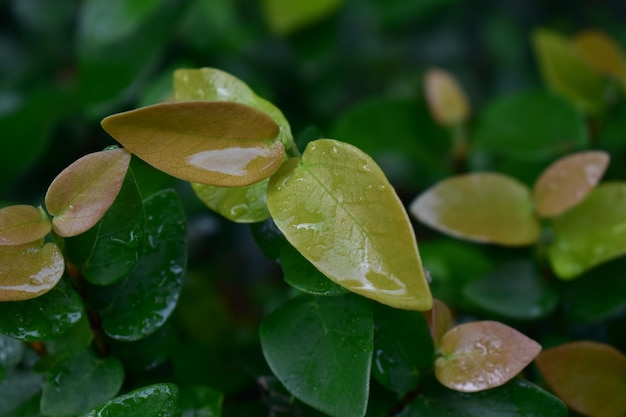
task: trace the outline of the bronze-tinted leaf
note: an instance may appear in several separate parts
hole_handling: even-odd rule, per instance
[[[574,45],[581,55],[583,59],[588,65],[601,74],[609,76],[619,80],[624,80],[626,76],[626,58],[622,49],[619,44],[605,33],[599,30],[592,29],[577,34],[573,39]]]
[[[420,195],[410,206],[410,212],[420,221],[449,235],[473,241],[514,246],[529,245],[535,243],[541,234],[539,224],[533,212],[533,203],[529,189],[521,183],[507,176],[495,173],[473,173],[447,179],[438,183]]]
[[[51,231],[51,224],[47,214],[41,207],[37,208],[33,206],[25,205],[15,205],[0,209],[0,245],[19,245],[24,244],[38,240],[46,236]]]
[[[52,243],[43,244],[43,238],[34,242],[22,245],[8,246],[0,246],[0,301],[17,301],[30,299],[40,296],[52,289],[62,277],[65,265],[63,257],[58,247]]]
[[[588,341],[580,341],[566,344],[544,351],[537,357],[536,362],[548,384],[556,394],[575,411],[593,417],[623,417],[626,413],[626,356],[618,350],[609,345]]]
[[[449,331],[452,326],[453,320],[451,311],[445,303],[437,299],[433,299],[433,305],[431,310],[424,312],[425,317],[432,337],[435,348],[438,348],[444,335]]]
[[[53,215],[53,229],[59,235],[65,237],[75,236],[88,230],[92,227],[102,218],[117,196],[121,187],[132,156],[125,149],[114,149],[89,154],[79,159],[63,170],[50,185],[46,194],[45,201],[49,213]]]
[[[552,217],[557,216],[580,202],[598,183],[602,177],[609,163],[610,157],[608,153],[601,151],[586,151],[563,157],[552,164],[542,173],[535,184],[533,192],[536,204],[537,213],[543,217]]]
[[[211,101],[194,101],[190,102],[163,103],[109,116],[102,121],[103,128],[129,151],[156,168],[173,176],[187,181],[219,186],[238,187],[258,182],[272,175],[282,163],[284,155],[284,146],[276,139],[279,133],[279,127],[268,115],[250,106],[233,102]]]
[[[442,356],[436,360],[435,371],[437,379],[444,385],[452,389],[463,392],[477,392],[502,385],[514,377],[535,358],[542,348],[539,344],[512,328],[498,322],[490,321],[479,321],[456,326],[446,333],[441,341],[440,350]]]
[[[451,127],[465,122],[469,115],[470,107],[464,92],[455,79],[446,71],[435,68],[428,71],[425,76],[424,85],[427,100],[431,113],[437,122],[445,126]]]

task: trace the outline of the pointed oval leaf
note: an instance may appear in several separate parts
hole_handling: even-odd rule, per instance
[[[592,68],[599,73],[605,75],[621,80],[625,79],[626,75],[626,57],[623,50],[617,42],[602,31],[592,29],[577,34],[573,39],[573,43],[585,62]]]
[[[160,383],[140,388],[121,396],[115,398],[109,401],[100,407],[81,416],[82,417],[100,417],[104,416],[127,417],[149,416],[168,417],[180,417],[182,412],[178,392],[178,387],[173,384]]]
[[[441,125],[452,127],[460,124],[466,121],[469,115],[470,107],[464,92],[456,80],[446,71],[435,68],[428,71],[425,76],[424,84],[427,101],[432,115]]]
[[[438,349],[441,343],[443,336],[451,329],[453,324],[452,313],[446,304],[440,300],[436,299],[433,299],[433,305],[432,309],[424,313],[435,348]]]
[[[587,341],[580,341],[562,345],[542,352],[536,359],[536,363],[551,389],[566,403],[577,412],[593,417],[623,417],[626,413],[626,357],[618,350],[608,345]]]
[[[65,237],[75,236],[89,230],[102,218],[117,196],[122,184],[132,156],[125,149],[113,149],[89,154],[79,159],[63,170],[50,185],[45,197],[45,202],[49,213],[53,215],[53,229],[59,235]]]
[[[24,245],[8,246],[0,246],[0,301],[18,301],[31,299],[44,294],[52,289],[62,277],[65,265],[64,259],[58,247],[52,243],[43,244],[43,239]]]
[[[563,157],[552,164],[543,172],[536,182],[533,191],[533,195],[535,199],[537,213],[543,217],[552,217],[557,216],[579,203],[598,183],[602,177],[609,163],[610,157],[608,153],[601,151],[586,151]]]
[[[0,245],[20,245],[36,241],[46,236],[51,231],[51,224],[47,214],[41,207],[37,208],[33,206],[25,205],[15,205],[0,209]]]
[[[534,359],[541,350],[541,345],[510,327],[498,322],[490,321],[479,321],[456,326],[445,334],[441,342],[440,351],[443,356],[436,360],[435,369],[437,379],[444,385],[452,389],[463,392],[477,392],[502,385],[514,377]]]
[[[232,187],[249,185],[269,177],[279,168],[284,156],[284,147],[280,141],[275,140],[279,133],[278,125],[266,114],[249,106],[233,102],[194,102],[163,103],[109,116],[102,121],[102,127],[129,151],[156,168],[178,178],[188,181],[220,186]]]
[[[270,217],[266,202],[266,196],[269,179],[264,180],[244,187],[234,187],[228,188],[196,183],[191,184],[193,190],[201,201],[209,208],[226,218],[232,221],[240,223],[251,223],[263,221]]]
[[[309,143],[302,158],[292,158],[271,178],[268,190],[268,207],[276,224],[291,244],[327,277],[353,292],[397,308],[424,310],[430,309],[432,300],[419,255],[413,230],[402,203],[378,166],[369,156],[351,145],[328,139],[323,139]]]
[[[540,229],[538,221],[534,215],[530,191],[526,186],[510,177],[495,173],[474,173],[447,179],[440,182],[424,192],[411,204],[410,211],[418,220],[440,231],[459,238],[486,243],[495,243],[511,246],[533,245],[540,237]]]
[[[301,2],[293,3],[288,0],[263,0],[262,2],[264,15],[272,31],[279,35],[286,35],[307,26],[316,21],[320,20],[333,12],[341,6],[344,0],[320,0],[313,2]]]
[[[370,305],[352,294],[338,297],[322,297],[302,296],[291,300],[275,311],[262,322],[260,332],[263,353],[272,371],[289,391],[300,400],[329,415],[339,417],[360,417],[364,415],[367,407],[373,344],[373,320]]]
[[[558,217],[552,220],[552,225],[554,240],[548,248],[548,253],[551,264],[556,274],[563,279],[573,279],[592,267],[607,261],[626,254],[626,182],[608,182],[600,185],[592,190],[586,198],[579,204]]]

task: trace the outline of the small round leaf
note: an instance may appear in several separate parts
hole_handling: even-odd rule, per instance
[[[470,107],[464,92],[455,79],[446,71],[437,68],[427,71],[424,82],[426,97],[431,113],[435,119],[442,125],[451,127],[462,123],[466,121],[469,115]]]
[[[20,245],[32,242],[40,239],[46,236],[51,230],[51,223],[46,213],[41,207],[37,208],[29,205],[15,205],[0,209],[0,245]]]
[[[111,400],[96,409],[85,414],[81,417],[101,417],[105,416],[118,417],[136,417],[140,416],[177,417],[181,416],[182,411],[179,396],[179,391],[177,385],[161,383],[140,388]]]

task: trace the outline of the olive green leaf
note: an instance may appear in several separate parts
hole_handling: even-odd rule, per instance
[[[327,277],[353,292],[391,306],[404,309],[427,310],[431,308],[432,299],[424,274],[412,226],[401,202],[379,167],[369,156],[351,145],[328,139],[323,139],[309,143],[302,158],[289,159],[270,180],[268,191],[268,207],[277,226],[296,249]]]
[[[617,42],[602,31],[594,29],[590,29],[579,33],[573,39],[573,43],[585,62],[592,68],[599,73],[619,80],[626,81],[626,57],[623,50]]]
[[[537,213],[543,217],[552,217],[557,216],[579,203],[598,183],[602,177],[609,163],[610,157],[608,153],[601,151],[586,151],[567,156],[556,161],[543,172],[536,182],[533,191]]]
[[[45,197],[45,203],[49,213],[55,216],[52,222],[54,230],[58,235],[65,237],[72,237],[87,231],[99,221],[114,201],[122,185],[132,156],[125,149],[112,149],[85,155],[64,169],[54,180],[49,187]]]
[[[582,414],[594,417],[623,417],[626,413],[626,378],[626,356],[618,350],[611,346],[591,341],[577,341],[546,350],[537,357],[536,363],[551,389],[572,409]]]
[[[284,145],[277,138],[279,131],[277,124],[266,114],[249,106],[233,102],[210,102],[196,101],[191,102],[163,103],[109,116],[102,121],[103,128],[129,151],[156,168],[173,176],[187,181],[220,186],[244,186],[260,181],[272,175],[279,168],[284,156]]]
[[[480,321],[463,324],[455,327],[446,333],[441,341],[440,350],[442,356],[437,359],[435,365],[436,378],[444,385],[452,389],[463,392],[477,392],[502,385],[514,377],[535,358],[542,348],[539,344],[512,328],[501,323],[492,321]]]
[[[516,246],[529,245],[534,243],[541,237],[539,224],[533,213],[533,203],[529,189],[521,183],[505,175],[494,173],[473,173],[447,179],[438,183],[420,195],[410,206],[410,212],[420,221],[440,231],[456,237],[479,242]]]
[[[262,2],[263,8],[263,12],[271,30],[277,34],[281,35],[285,35],[298,30],[314,22],[323,18],[332,13],[341,6],[344,0],[319,0],[312,2],[295,2],[288,0],[265,0]]]
[[[441,69],[433,68],[428,71],[425,76],[424,85],[427,100],[431,113],[436,121],[442,125],[452,127],[460,124],[466,121],[469,115],[470,107],[464,92],[456,80],[446,71]]]
[[[609,260],[626,254],[626,187],[626,182],[606,182],[593,189],[583,201],[551,222],[554,238],[548,249],[548,254],[552,267],[557,275],[563,279],[572,279],[593,267]]]
[[[51,224],[47,214],[41,207],[37,208],[33,206],[25,205],[15,205],[0,209],[0,245],[21,245],[38,240],[46,236],[51,231]]]
[[[51,290],[62,277],[65,265],[63,257],[58,247],[52,243],[43,244],[43,238],[37,241],[22,245],[6,246],[0,246],[0,301],[20,301],[35,298]]]
[[[259,182],[243,187],[218,187],[204,184],[194,183],[191,184],[193,190],[198,197],[206,206],[229,220],[240,223],[251,223],[263,221],[270,217],[266,202],[266,196],[269,179],[266,179]]]

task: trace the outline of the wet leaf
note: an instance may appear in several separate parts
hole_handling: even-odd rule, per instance
[[[142,255],[133,271],[124,279],[112,285],[104,287],[91,287],[89,292],[101,315],[103,327],[107,335],[117,340],[130,341],[138,340],[148,336],[160,328],[170,316],[177,304],[187,260],[186,231],[186,221],[179,197],[174,190],[164,190],[149,197],[144,202],[146,217],[146,224],[144,244]]]
[[[194,102],[163,103],[109,116],[102,121],[103,128],[129,151],[156,168],[178,178],[188,181],[220,186],[232,187],[249,185],[269,177],[279,168],[284,156],[284,147],[280,141],[275,140],[279,133],[279,126],[264,113],[249,106],[233,102]]]
[[[83,302],[66,278],[61,280],[54,288],[42,296],[26,301],[0,303],[0,333],[4,334],[23,341],[38,341],[53,338],[64,333],[78,322],[84,314]]]
[[[8,246],[0,246],[0,301],[19,301],[26,300],[41,296],[52,289],[62,277],[65,266],[64,259],[58,247],[52,243],[43,244],[43,238],[41,240],[22,245]]]
[[[453,324],[452,313],[446,304],[440,300],[436,299],[433,299],[433,308],[430,310],[424,313],[434,345],[435,349],[439,348],[443,336],[451,329]]]
[[[424,310],[430,309],[432,299],[423,271],[411,223],[400,200],[380,169],[370,157],[355,147],[341,142],[326,139],[312,142],[307,146],[302,159],[292,158],[271,178],[268,193],[268,207],[277,226],[296,249],[327,277],[353,292],[397,308]]]
[[[444,70],[435,68],[429,70],[425,76],[424,87],[427,100],[432,115],[441,125],[452,127],[458,125],[466,121],[469,115],[470,107],[464,92],[453,76]]]
[[[15,205],[0,209],[0,245],[20,245],[32,242],[40,239],[46,236],[51,230],[51,223],[46,213],[41,207],[37,208],[33,206],[25,205]]]
[[[596,112],[604,108],[604,94],[606,85],[603,79],[590,68],[576,48],[567,38],[555,32],[545,29],[534,30],[532,37],[533,44],[538,63],[545,82],[554,91],[566,97],[574,103],[587,111]]]
[[[190,387],[181,389],[180,394],[183,413],[182,417],[218,417],[222,415],[221,412],[223,398],[222,394],[206,386],[192,386]]]
[[[324,18],[338,9],[344,0],[320,0],[313,2],[293,2],[286,0],[265,0],[262,2],[264,15],[272,31],[280,35],[285,35],[298,30]]]
[[[608,153],[601,151],[586,151],[567,156],[556,161],[543,172],[536,182],[533,191],[538,214],[543,217],[552,217],[557,216],[579,203],[600,181],[609,163],[610,157]]]
[[[24,355],[24,350],[25,345],[20,341],[0,333],[0,368],[4,369],[8,369],[18,365]],[[0,378],[1,381],[4,378]]]
[[[626,412],[626,398],[623,394],[626,390],[626,356],[612,346],[589,341],[580,341],[562,345],[542,352],[536,359],[536,363],[551,389],[570,407],[577,412],[593,417],[622,417]]]
[[[54,216],[53,221],[54,230],[59,236],[70,237],[83,233],[91,228],[102,218],[117,196],[122,184],[132,156],[123,149],[113,149],[89,154],[77,160],[62,171],[51,184],[45,196],[45,202],[49,213]]]
[[[533,213],[533,205],[529,189],[514,179],[497,173],[473,173],[447,179],[438,183],[420,195],[410,206],[410,212],[420,221],[442,232],[459,238],[486,243],[494,243],[511,246],[533,245],[539,238],[540,234],[539,224]]]
[[[203,203],[212,210],[218,213],[229,220],[240,223],[251,223],[263,221],[270,217],[266,202],[266,197],[269,178],[248,186],[231,188],[223,187],[218,187],[204,184],[192,183],[192,189]]]
[[[182,412],[178,395],[178,387],[173,384],[156,384],[137,389],[127,394],[115,398],[109,401],[100,407],[85,414],[81,417],[102,417],[100,416],[123,417],[152,416],[167,417],[180,417]]]
[[[116,395],[122,385],[124,377],[124,371],[121,363],[115,357],[99,358],[89,349],[83,349],[69,353],[51,367],[46,374],[43,386],[43,393],[41,401],[41,411],[45,416],[60,417],[75,415],[82,413],[107,401]]]
[[[42,376],[32,371],[27,371],[20,370],[10,373],[3,381],[0,381],[0,415],[8,417],[39,417],[39,406],[42,381]]]
[[[599,264],[626,254],[626,218],[624,214],[626,210],[626,182],[609,182],[600,185],[591,191],[587,197],[579,204],[552,221],[554,240],[548,248],[548,253],[552,267],[557,275],[563,279],[573,279],[587,270]]]
[[[271,369],[288,391],[305,403],[331,416],[360,417],[365,414],[368,400],[370,371],[373,345],[373,324],[371,311],[368,303],[351,294],[337,297],[323,297],[301,296],[291,300],[276,310],[262,322],[260,332],[263,353]]]
[[[502,385],[514,377],[535,358],[541,349],[540,345],[514,329],[498,322],[490,321],[479,321],[463,324],[455,327],[445,334],[441,342],[440,351],[442,356],[436,360],[435,369],[437,379],[444,385],[452,389],[463,392],[477,392]]]
[[[467,298],[476,305],[489,312],[513,319],[520,320],[532,320],[544,317],[552,312],[558,303],[558,294],[556,290],[545,283],[533,263],[529,261],[517,261],[504,264],[485,277],[468,285],[464,291]]]
[[[626,80],[626,57],[623,50],[617,42],[605,33],[599,30],[592,29],[578,33],[573,39],[573,43],[585,62],[598,73],[612,77],[618,80]]]

